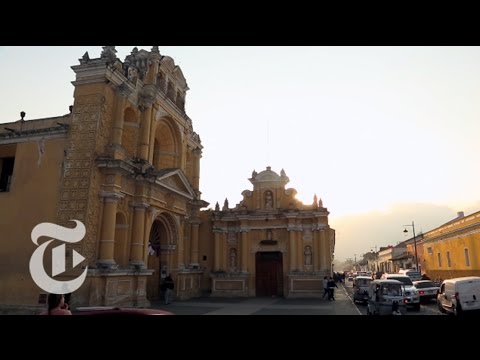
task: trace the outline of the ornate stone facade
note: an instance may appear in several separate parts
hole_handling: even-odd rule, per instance
[[[305,205],[295,198],[296,190],[284,186],[290,181],[284,170],[279,175],[269,168],[259,173],[254,170],[250,179],[254,191],[247,190],[243,191],[243,200],[233,208],[229,208],[227,198],[221,211],[218,205],[213,210],[203,214],[210,217],[213,235],[212,248],[213,260],[210,264],[211,292],[213,296],[263,296],[314,297],[321,296],[323,292],[323,277],[331,275],[333,254],[335,241],[335,231],[328,226],[328,211],[315,195],[313,205]]]
[[[320,296],[323,276],[330,275],[335,234],[328,224],[328,211],[316,196],[313,205],[305,205],[295,199],[296,189],[284,188],[289,181],[284,169],[279,175],[268,167],[265,171],[252,173],[253,190],[243,190],[243,200],[231,209],[226,198],[221,209],[217,202],[215,210],[199,211],[209,204],[202,199],[199,187],[202,146],[199,135],[193,131],[192,121],[185,112],[185,102],[188,86],[181,70],[170,57],[161,55],[155,45],[150,51],[134,48],[124,61],[117,58],[115,47],[105,46],[99,58],[91,58],[87,52],[72,69],[75,73],[73,105],[67,115],[32,121],[19,120],[0,126],[0,209],[2,244],[0,255],[0,304],[18,304],[38,306],[44,292],[32,281],[27,265],[35,247],[30,238],[31,231],[39,223],[50,222],[71,228],[73,219],[83,221],[87,232],[81,243],[67,246],[67,258],[75,250],[87,259],[80,265],[63,273],[61,279],[72,279],[88,267],[87,281],[73,295],[73,306],[145,306],[161,297],[160,285],[169,272],[175,280],[175,297],[183,299],[207,293],[216,296]],[[47,255],[43,262],[52,261]]]
[[[88,276],[83,286],[75,292],[74,300],[77,305],[126,305],[145,306],[161,296],[160,287],[163,277],[170,273],[178,284],[175,288],[178,299],[200,295],[202,272],[198,264],[199,244],[200,208],[209,205],[200,198],[199,181],[199,165],[203,148],[199,136],[193,131],[192,122],[185,112],[185,99],[188,86],[180,68],[170,57],[161,55],[156,45],[150,51],[134,48],[124,61],[117,58],[115,46],[105,46],[99,58],[91,58],[87,52],[72,69],[76,74],[73,106],[69,114],[62,117],[4,124],[11,131],[0,129],[0,155],[13,156],[19,165],[13,171],[12,191],[1,199],[2,207],[17,204],[37,209],[29,218],[28,225],[22,229],[0,229],[20,241],[30,254],[29,233],[37,223],[50,222],[69,227],[73,218],[85,224],[87,232],[82,242],[73,247],[87,259],[78,268],[65,273],[64,279],[72,278],[88,265]],[[13,296],[0,296],[0,304],[16,302],[35,305],[42,291],[29,278],[27,266],[21,273],[28,281],[14,287]],[[32,185],[32,190],[56,194],[48,199],[38,195],[39,202],[29,202],[16,186],[21,183]],[[32,143],[41,154],[36,171],[29,174],[20,172],[29,165]],[[18,276],[9,269],[2,269],[9,283],[18,283]],[[14,218],[3,210],[1,214],[8,223],[15,224]],[[28,175],[41,178],[43,182],[36,184],[29,181]],[[72,248],[67,248],[67,257],[71,255]],[[26,255],[22,263],[29,264]],[[19,249],[11,247],[12,254]]]

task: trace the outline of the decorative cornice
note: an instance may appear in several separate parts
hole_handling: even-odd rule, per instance
[[[457,229],[432,237],[426,237],[426,234],[422,234],[424,235],[424,239],[423,244],[426,245],[432,242],[452,239],[453,238],[464,237],[466,236],[475,234],[480,232],[480,224],[476,223],[466,227]]]
[[[97,158],[95,161],[98,168],[102,168],[115,169],[122,170],[129,174],[133,174],[136,173],[137,168],[133,165],[123,160],[108,158]]]
[[[59,126],[40,129],[19,130],[13,129],[7,133],[0,133],[0,143],[3,144],[18,143],[23,142],[36,141],[41,138],[48,139],[53,139],[65,137],[69,130],[69,124],[59,124]]]
[[[198,148],[195,148],[192,152],[195,157],[200,158],[202,157],[202,151],[201,149],[197,147]]]
[[[116,192],[104,191],[100,191],[99,196],[105,199],[107,199],[117,201],[124,198],[125,196],[125,194]]]
[[[128,205],[136,209],[146,209],[150,207],[150,204],[142,202],[133,202]]]

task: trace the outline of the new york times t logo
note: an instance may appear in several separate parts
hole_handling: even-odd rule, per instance
[[[65,272],[65,244],[57,246],[52,250],[52,277],[47,274],[43,265],[43,259],[44,253],[48,245],[55,239],[68,243],[75,243],[81,241],[85,235],[86,229],[83,223],[77,220],[71,220],[77,223],[76,228],[67,228],[51,223],[41,223],[34,227],[31,233],[31,239],[38,247],[38,239],[43,236],[49,237],[53,238],[40,245],[34,252],[30,260],[30,273],[34,281],[40,288],[49,293],[58,294],[63,294],[70,293],[78,289],[84,283],[87,273],[88,267],[86,267],[83,273],[78,277],[69,281],[59,281],[51,278],[55,276]],[[73,268],[86,259],[73,249]]]

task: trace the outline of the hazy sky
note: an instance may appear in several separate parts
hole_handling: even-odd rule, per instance
[[[373,248],[405,240],[402,225],[414,221],[417,232],[430,230],[455,217],[458,210],[469,213],[480,210],[478,189],[480,141],[480,47],[178,47],[160,46],[161,55],[170,55],[182,69],[190,89],[186,101],[186,110],[204,146],[200,183],[201,196],[213,206],[217,200],[221,206],[227,196],[231,207],[242,200],[241,191],[253,188],[248,180],[254,168],[258,173],[270,165],[278,174],[283,167],[291,181],[287,186],[296,188],[300,199],[310,204],[316,192],[330,212],[330,225],[337,230],[336,256],[339,260],[361,254]],[[0,124],[18,120],[20,111],[26,111],[26,120],[66,114],[73,101],[74,72],[70,69],[87,50],[92,57],[100,57],[101,47],[0,47]],[[122,61],[134,46],[117,47],[117,55]],[[152,46],[137,46],[148,50]]]

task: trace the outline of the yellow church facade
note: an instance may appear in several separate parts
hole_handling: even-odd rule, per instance
[[[213,234],[213,240],[208,242],[213,247],[212,260],[208,265],[206,275],[210,280],[210,288],[212,296],[234,296],[251,297],[255,296],[318,297],[323,293],[323,277],[332,275],[332,260],[335,243],[335,231],[328,226],[328,211],[315,195],[312,205],[305,205],[294,197],[298,192],[292,188],[285,188],[289,180],[283,168],[279,174],[268,168],[258,174],[255,170],[249,180],[253,185],[253,190],[242,191],[243,200],[234,207],[230,208],[227,199],[221,209],[218,202],[214,210],[202,213],[206,234]]]
[[[317,296],[321,293],[323,276],[331,275],[335,233],[328,225],[328,212],[319,199],[311,205],[304,205],[295,198],[296,190],[285,188],[288,178],[282,169],[280,176],[270,169],[252,175],[253,191],[243,191],[244,200],[236,206],[203,211],[209,204],[200,197],[200,162],[203,146],[185,110],[187,83],[181,70],[170,57],[162,55],[155,45],[150,51],[134,49],[123,61],[117,58],[115,47],[105,46],[99,58],[90,58],[88,52],[79,59],[80,64],[74,66],[74,102],[65,115],[45,119],[21,120],[0,124],[0,307],[42,308],[46,292],[34,282],[29,271],[29,261],[38,247],[32,240],[32,231],[38,224],[49,223],[69,228],[76,227],[72,220],[82,221],[87,232],[79,243],[65,243],[56,238],[45,251],[44,264],[47,273],[52,273],[52,253],[58,245],[65,244],[65,272],[55,276],[55,280],[66,281],[77,278],[86,270],[88,276],[72,298],[73,306],[147,306],[160,299],[160,284],[169,273],[173,276],[177,300],[208,294],[215,296]],[[76,266],[77,254],[86,259]]]

